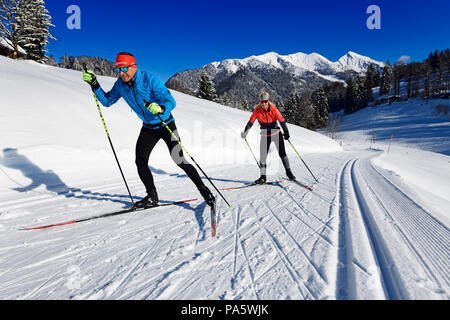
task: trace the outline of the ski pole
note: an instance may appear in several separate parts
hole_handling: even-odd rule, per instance
[[[160,120],[164,127],[169,131],[172,136],[177,142],[181,147],[183,151],[187,154],[199,169],[207,179],[230,208],[232,208],[232,207],[224,197],[217,187],[215,186],[208,176],[199,165],[195,160],[185,148],[178,137],[175,134],[162,119],[158,113],[157,116]]]
[[[288,141],[294,150],[305,166],[308,170],[315,180],[317,182],[319,182],[315,177],[311,171],[302,158],[293,145],[289,139]]]
[[[92,90],[93,95],[98,109],[99,114],[101,119],[109,142],[116,161],[127,190],[133,205],[135,204],[132,196],[127,183],[121,167],[117,156],[111,139],[103,116],[99,105],[99,102],[94,91]],[[84,63],[83,67],[86,72],[87,70],[86,65]]]
[[[259,162],[257,160],[248,142],[246,138],[244,138],[245,141],[251,153],[257,164],[260,169],[261,167],[261,166]]]

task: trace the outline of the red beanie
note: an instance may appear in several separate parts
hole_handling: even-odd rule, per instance
[[[127,67],[127,66],[136,65],[136,61],[134,56],[131,54],[126,52],[122,52],[117,55],[115,64],[116,68]]]

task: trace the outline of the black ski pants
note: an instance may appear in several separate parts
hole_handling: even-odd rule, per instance
[[[143,126],[137,141],[135,154],[136,158],[137,171],[141,180],[145,186],[147,193],[148,193],[152,190],[156,190],[154,183],[154,179],[148,164],[150,155],[153,149],[161,138],[166,144],[173,160],[188,176],[199,190],[204,184],[194,166],[187,162],[185,158],[181,147],[166,128],[162,126],[156,129],[150,129],[144,126]],[[168,123],[168,126],[177,137],[179,137],[176,129],[175,121]]]
[[[261,135],[260,150],[260,157],[261,175],[266,175],[267,166],[266,162],[270,147],[270,146],[273,141],[278,151],[279,155],[286,170],[290,170],[290,166],[288,158],[286,152],[284,140],[281,132],[270,135]]]

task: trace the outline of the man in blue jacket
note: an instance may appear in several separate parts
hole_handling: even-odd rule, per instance
[[[156,206],[158,202],[158,197],[152,174],[148,165],[148,161],[153,148],[159,140],[163,139],[167,146],[173,160],[188,176],[196,186],[208,205],[213,205],[215,199],[211,192],[204,184],[195,168],[185,160],[182,150],[178,152],[172,152],[174,148],[178,146],[178,142],[174,139],[169,131],[161,122],[161,118],[173,132],[178,136],[176,125],[171,112],[176,107],[176,102],[167,88],[160,79],[150,73],[138,69],[135,58],[131,53],[122,52],[117,55],[116,62],[116,70],[120,75],[110,92],[105,93],[99,85],[95,75],[91,70],[83,71],[83,80],[90,84],[96,96],[103,106],[108,107],[115,103],[122,97],[142,121],[143,125],[136,146],[136,163],[139,176],[146,188],[147,196],[142,200],[137,202],[135,206],[141,208]]]

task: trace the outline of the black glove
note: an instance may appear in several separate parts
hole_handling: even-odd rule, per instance
[[[288,131],[287,131],[283,133],[283,136],[285,140],[289,140],[290,136]]]

